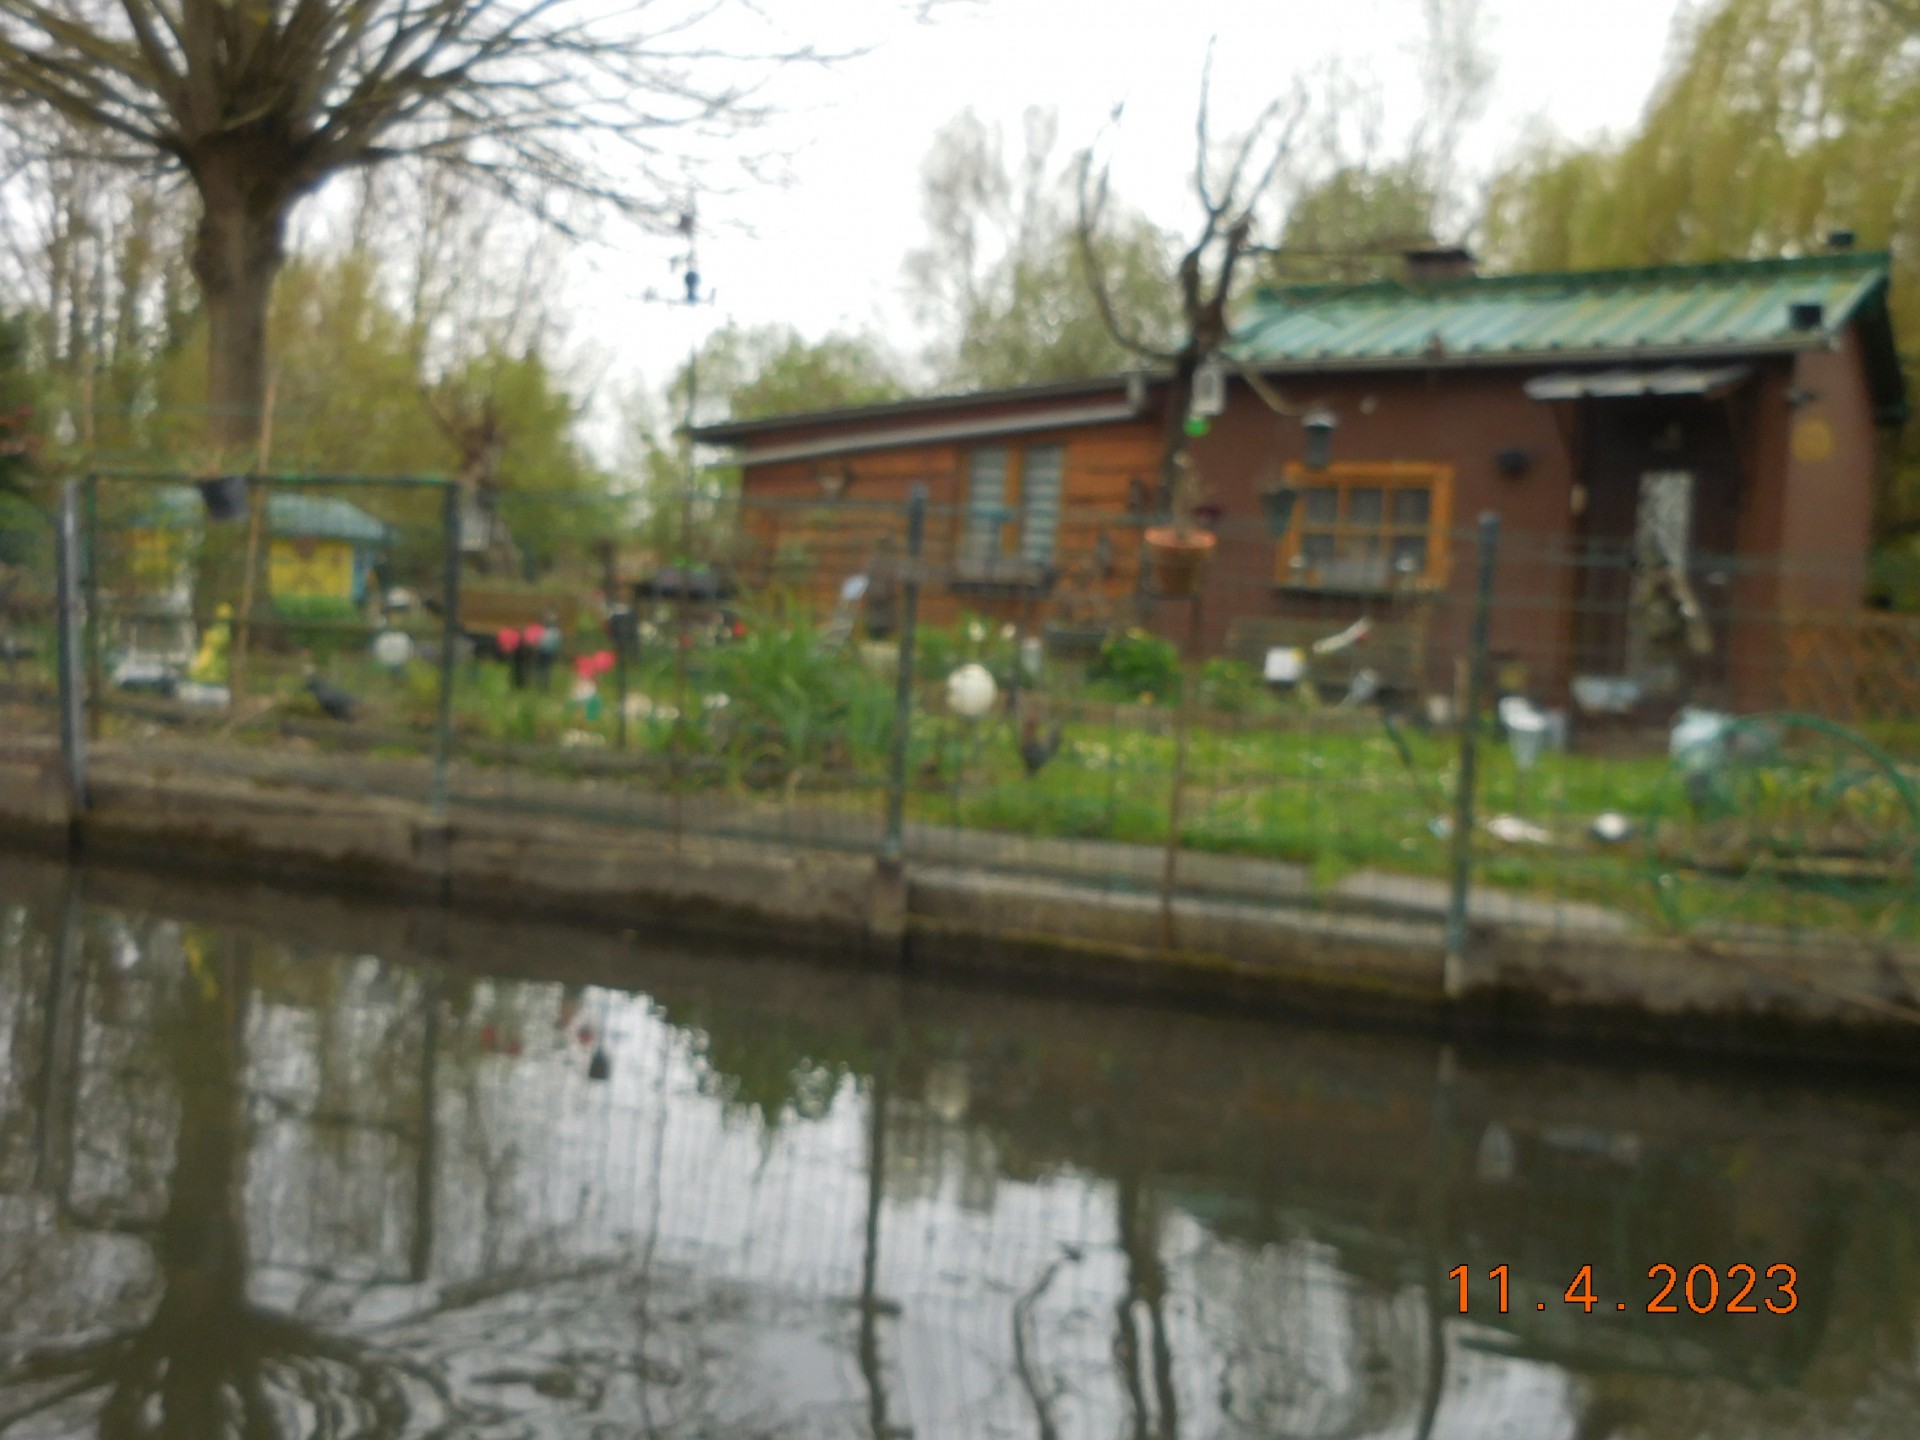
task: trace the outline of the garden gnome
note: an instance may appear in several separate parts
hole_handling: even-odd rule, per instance
[[[599,701],[599,676],[612,666],[612,655],[605,650],[593,655],[584,655],[574,662],[574,689],[572,699],[585,720],[598,720],[602,710]]]

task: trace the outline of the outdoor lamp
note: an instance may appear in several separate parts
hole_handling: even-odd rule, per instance
[[[210,519],[217,522],[234,520],[246,511],[249,478],[244,475],[227,475],[208,478],[197,482],[197,487]]]
[[[1325,407],[1319,407],[1310,411],[1303,420],[1306,437],[1305,465],[1308,470],[1323,471],[1330,465],[1332,436],[1338,422],[1333,412]]]

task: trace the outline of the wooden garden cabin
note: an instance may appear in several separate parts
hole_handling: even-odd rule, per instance
[[[1398,644],[1408,684],[1446,689],[1463,648],[1474,569],[1464,533],[1485,510],[1503,519],[1492,647],[1556,704],[1576,675],[1633,679],[1659,697],[1658,662],[1638,632],[1632,587],[1649,553],[1674,557],[1712,628],[1698,697],[1748,708],[1780,702],[1793,626],[1860,611],[1883,437],[1905,417],[1906,396],[1887,307],[1888,258],[1842,250],[1801,258],[1605,271],[1479,276],[1464,251],[1422,252],[1398,281],[1262,291],[1240,314],[1219,412],[1193,451],[1219,539],[1196,605],[1155,599],[1143,563],[1141,533],[1164,509],[1156,480],[1166,383],[1153,375],[1128,375],[701,427],[699,441],[731,447],[743,475],[750,583],[781,576],[830,604],[845,576],[871,569],[899,545],[899,506],[916,482],[930,488],[929,558],[944,577],[924,598],[924,616],[937,624],[962,612],[1110,624],[1136,613],[1205,651],[1257,655],[1369,615]],[[1310,470],[1303,413],[1332,419],[1331,465]],[[1263,520],[1263,494],[1293,493],[1291,528],[1277,539]]]

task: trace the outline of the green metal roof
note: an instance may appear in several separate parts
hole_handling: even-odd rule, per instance
[[[390,527],[357,506],[341,499],[290,493],[269,494],[267,506],[268,529],[273,535],[344,540],[357,543],[380,544],[389,540]],[[197,522],[203,515],[199,494],[187,486],[169,486],[154,494],[154,524],[173,525]]]
[[[273,494],[268,499],[267,515],[270,531],[277,535],[338,539],[364,543],[384,543],[389,535],[389,527],[355,505],[337,498],[290,494]]]
[[[1238,325],[1232,351],[1242,363],[1274,368],[1325,369],[1674,356],[1732,355],[1801,348],[1822,342],[1851,322],[1861,320],[1878,400],[1895,406],[1905,397],[1886,314],[1887,255],[1848,253],[1797,258],[1634,269],[1459,278],[1416,285],[1398,282],[1291,287],[1260,291]],[[1790,311],[1800,301],[1823,306],[1819,329],[1795,329]]]

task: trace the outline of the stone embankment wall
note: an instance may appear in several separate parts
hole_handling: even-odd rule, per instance
[[[1189,892],[1172,901],[1065,880],[953,866],[890,867],[861,852],[721,838],[455,805],[443,819],[413,801],[169,770],[133,753],[96,752],[85,814],[72,813],[57,754],[39,741],[0,745],[0,844],[96,862],[310,886],[474,915],[526,914],[605,925],[637,937],[710,933],[872,966],[1190,1005],[1280,1011],[1344,1020],[1553,1040],[1583,1047],[1681,1047],[1904,1065],[1920,1063],[1920,963],[1912,953],[1868,945],[1756,953],[1625,934],[1548,935],[1519,926],[1477,925],[1467,964],[1448,993],[1440,924],[1429,914],[1320,909]]]

